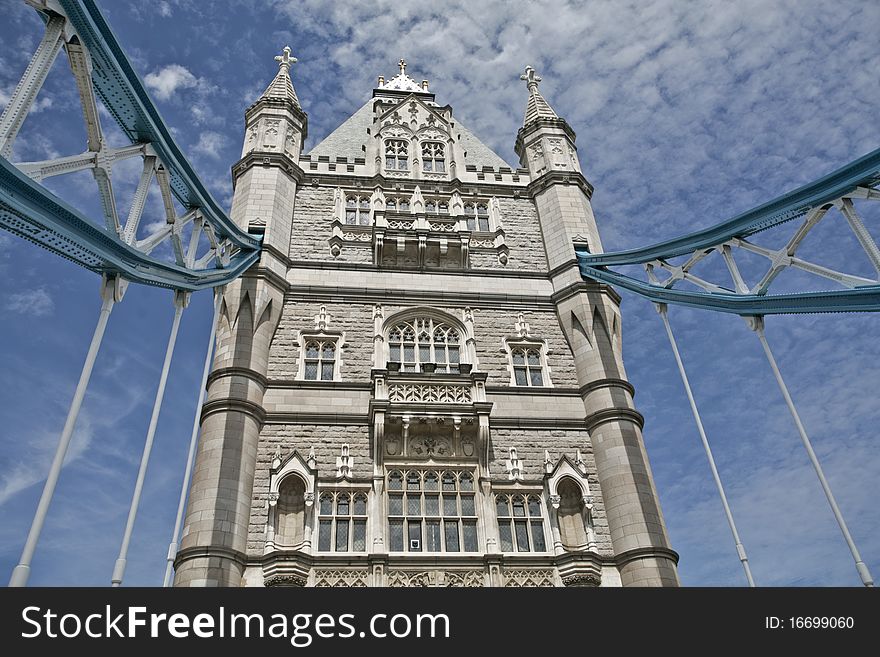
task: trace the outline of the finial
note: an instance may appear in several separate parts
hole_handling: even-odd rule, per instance
[[[525,70],[524,74],[520,75],[520,79],[526,81],[529,91],[537,91],[538,83],[543,79],[537,75],[535,69],[530,65],[528,65]]]
[[[291,50],[289,46],[285,46],[283,50],[281,55],[275,56],[275,61],[279,62],[279,67],[286,67],[289,72],[290,65],[299,61],[296,57],[291,56]]]
[[[401,58],[398,63],[398,64],[400,68],[400,74],[401,76],[405,75],[405,71],[407,64],[406,60],[402,58]]]

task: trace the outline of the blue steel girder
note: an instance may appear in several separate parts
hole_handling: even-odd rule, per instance
[[[97,226],[78,211],[21,172],[5,158],[0,157],[0,226],[32,242],[97,273],[119,274],[128,281],[186,291],[196,291],[225,284],[237,278],[259,259],[259,250],[240,251],[231,255],[228,266],[223,268],[195,270],[153,258],[124,242],[115,234]]]
[[[703,230],[646,247],[610,253],[591,253],[582,246],[575,246],[581,276],[629,290],[656,303],[673,304],[742,315],[835,312],[880,311],[880,282],[835,272],[795,258],[796,247],[813,225],[808,214],[813,211],[816,223],[827,208],[851,198],[880,198],[876,188],[880,182],[880,148],[817,180],[724,222]],[[670,266],[668,260],[690,254],[693,264],[712,251],[729,250],[731,246],[760,252],[772,261],[771,269],[756,289],[729,289],[692,277],[702,291],[674,289],[673,285],[682,279],[682,267]],[[797,260],[794,266],[838,281],[851,289],[780,294],[772,294],[767,291],[781,261],[790,265]],[[801,232],[789,241],[788,251],[771,252],[745,241],[746,237],[801,217],[807,217]],[[644,265],[648,270],[649,282],[609,269],[620,265]],[[863,230],[859,240],[877,267],[878,251],[872,239]],[[656,267],[674,273],[668,279],[660,281],[653,274]],[[856,216],[850,223],[861,223]]]
[[[260,248],[260,239],[240,229],[226,214],[204,186],[174,140],[136,72],[131,65],[111,29],[93,0],[57,0],[90,54],[93,69],[91,76],[94,87],[111,115],[133,143],[149,143],[169,173],[171,188],[178,201],[186,208],[198,208],[205,219],[213,228],[218,238],[225,238],[238,247],[249,250]]]

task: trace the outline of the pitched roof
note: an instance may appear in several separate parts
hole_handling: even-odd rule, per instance
[[[363,148],[372,137],[366,132],[373,124],[372,105],[374,101],[371,99],[317,145],[312,148],[309,154],[315,156],[328,156],[332,162],[336,157],[360,157],[364,153]],[[460,136],[460,145],[466,153],[464,162],[458,165],[474,165],[479,169],[484,166],[495,168],[506,167],[510,168],[509,164],[482,142],[469,130],[456,120],[455,134]]]

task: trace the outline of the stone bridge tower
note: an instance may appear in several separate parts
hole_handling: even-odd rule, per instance
[[[641,436],[643,417],[635,410],[622,361],[619,298],[610,287],[581,279],[575,260],[575,243],[602,250],[590,203],[592,187],[581,172],[572,128],[542,98],[534,69],[526,68],[527,108],[516,142],[521,168],[513,168],[474,136],[428,86],[408,74],[403,59],[395,76],[381,76],[366,103],[308,154],[301,154],[308,123],[290,79],[291,51],[284,49],[276,78],[247,112],[243,157],[234,167],[233,217],[238,224],[265,237],[262,261],[226,291],[183,539],[175,562],[177,586],[675,586],[679,581]]]

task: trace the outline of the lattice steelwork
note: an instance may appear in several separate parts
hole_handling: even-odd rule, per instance
[[[234,280],[259,258],[259,239],[239,229],[209,194],[181,152],[93,0],[26,0],[42,17],[47,27],[43,38],[0,119],[0,226],[88,269],[130,281],[188,291],[214,287]],[[10,162],[16,137],[62,46],[66,51],[79,93],[87,136],[87,150],[83,153],[36,162]],[[48,190],[40,183],[51,177],[86,170],[93,172],[104,217],[95,221]],[[134,157],[143,158],[143,169],[126,217],[122,215],[113,189],[112,174],[115,163]],[[165,220],[157,227],[140,228],[147,196],[154,178],[161,194]],[[114,148],[108,144],[101,122],[97,97],[132,144]],[[167,252],[167,259],[157,256]]]
[[[880,251],[857,212],[854,200],[880,201],[880,149],[875,151],[816,181],[711,228],[644,248],[605,254],[592,254],[585,247],[576,249],[582,276],[628,289],[658,303],[669,303],[743,315],[880,310]],[[797,257],[798,250],[805,238],[831,210],[842,214],[868,258],[875,272],[871,278],[841,272]],[[771,289],[773,282],[787,268],[794,268],[831,281],[845,289],[774,294]],[[773,249],[756,243],[749,237],[797,219],[802,220],[781,249]],[[768,266],[761,278],[749,283],[742,274],[735,258],[736,252],[749,252],[768,260]],[[712,282],[693,273],[694,267],[710,256],[723,259],[731,281]],[[645,268],[647,281],[610,269],[626,265],[641,265]],[[676,285],[683,281],[693,284],[698,290],[686,290]],[[671,259],[689,255],[682,265],[673,265]]]

